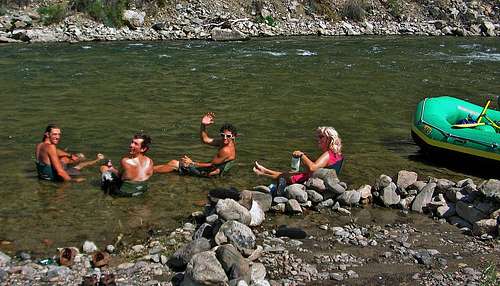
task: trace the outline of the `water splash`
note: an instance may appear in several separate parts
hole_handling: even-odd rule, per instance
[[[299,49],[296,49],[297,53],[296,54],[300,56],[315,56],[318,54],[316,53],[311,51]]]

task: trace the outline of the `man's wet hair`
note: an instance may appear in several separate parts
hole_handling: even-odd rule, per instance
[[[53,130],[51,129],[60,129],[57,125],[53,124],[48,124],[44,132],[43,138],[42,139],[42,143],[48,136],[45,134],[47,133],[51,134],[49,133]]]
[[[141,148],[146,148],[146,151],[150,149],[150,145],[152,142],[152,141],[151,137],[141,132],[137,133],[132,137],[135,139],[141,139],[143,140],[141,144]]]
[[[234,137],[238,136],[237,135],[237,130],[235,126],[229,123],[226,123],[222,125],[220,129],[220,133],[222,133],[226,130],[231,132]]]

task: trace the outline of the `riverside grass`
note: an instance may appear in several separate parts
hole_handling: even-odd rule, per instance
[[[73,9],[77,11],[82,12],[87,14],[95,20],[103,23],[107,26],[114,27],[120,27],[124,25],[122,18],[124,10],[128,7],[129,3],[128,0],[71,0],[69,6]]]

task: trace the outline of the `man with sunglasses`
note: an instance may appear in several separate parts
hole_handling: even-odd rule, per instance
[[[237,130],[232,124],[226,123],[220,129],[220,138],[212,138],[208,135],[207,126],[212,125],[215,119],[215,115],[212,111],[204,115],[201,120],[200,133],[200,138],[202,143],[219,148],[217,153],[210,162],[204,162],[194,161],[185,154],[180,160],[170,160],[167,164],[154,166],[155,173],[168,173],[177,170],[180,175],[190,175],[208,177],[221,175],[230,168],[231,165],[236,158],[236,149],[235,138],[237,135]]]

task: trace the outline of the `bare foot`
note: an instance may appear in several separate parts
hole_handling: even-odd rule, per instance
[[[265,175],[265,173],[260,170],[256,167],[253,167],[253,170],[255,174],[260,175]]]
[[[98,160],[103,160],[105,157],[103,154],[99,153],[98,153],[96,157]]]

